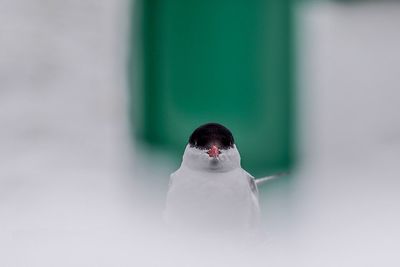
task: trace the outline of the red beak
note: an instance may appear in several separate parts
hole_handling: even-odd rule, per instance
[[[212,157],[216,158],[220,153],[220,152],[217,146],[216,145],[212,145],[210,149],[209,149],[207,153],[208,153],[210,157]]]

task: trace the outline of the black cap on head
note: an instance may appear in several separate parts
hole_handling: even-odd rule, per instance
[[[207,123],[197,128],[191,135],[189,139],[189,146],[196,147],[202,149],[209,149],[212,144],[216,144],[219,148],[223,149],[227,149],[233,147],[234,143],[234,139],[232,134],[229,129],[220,124],[216,123]]]

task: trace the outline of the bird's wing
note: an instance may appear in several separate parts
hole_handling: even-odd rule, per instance
[[[288,173],[287,172],[283,172],[281,173],[277,173],[273,175],[260,178],[255,179],[255,182],[257,186],[259,186],[265,184],[265,183],[280,177],[283,176],[288,175]]]
[[[175,172],[170,175],[168,189],[165,201],[165,205],[163,213],[163,219],[165,223],[169,224],[171,220],[170,215],[170,203],[169,205],[170,199],[169,201],[171,193],[174,183],[173,184],[174,180]]]
[[[259,198],[259,194],[257,186],[256,181],[253,176],[246,172],[245,172],[248,182],[251,192],[252,203],[250,216],[249,220],[249,224],[250,228],[257,228],[260,224],[260,213]]]
[[[268,176],[260,178],[255,179],[255,183],[259,186],[265,184],[265,183],[278,177],[279,176],[271,175],[273,176]]]
[[[248,181],[251,191],[255,197],[256,196],[258,199],[258,195],[259,195],[257,186],[256,181],[253,176],[246,172],[245,171]]]
[[[168,189],[169,191],[171,189],[173,182],[174,178],[174,174],[173,172],[170,176],[169,180]]]

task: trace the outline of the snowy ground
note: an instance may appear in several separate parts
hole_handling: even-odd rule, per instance
[[[156,228],[158,216],[146,214],[142,209],[152,197],[140,195],[135,179],[152,175],[163,175],[163,169],[149,173],[128,147],[124,69],[127,1],[93,1],[0,0],[0,266],[242,266],[246,263],[262,267],[266,263],[291,266],[395,266],[400,264],[397,248],[400,220],[399,195],[400,130],[399,89],[400,5],[396,3],[374,3],[347,5],[327,4],[302,7],[299,27],[306,37],[301,40],[301,84],[302,160],[289,191],[276,189],[263,199],[272,238],[270,244],[251,253],[233,253],[233,247],[213,247],[201,254],[201,246],[173,241]],[[159,196],[150,206],[162,207]],[[160,184],[157,190],[162,193],[166,184]]]

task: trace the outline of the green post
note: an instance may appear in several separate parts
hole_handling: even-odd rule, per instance
[[[291,0],[137,0],[135,4],[135,18],[130,71],[129,75],[134,78],[131,84],[131,111],[133,128],[137,139],[144,143],[168,152],[179,161],[185,145],[191,132],[200,125],[207,122],[219,122],[232,130],[242,157],[242,166],[256,176],[264,175],[289,169],[294,160],[294,113],[292,11]]]

